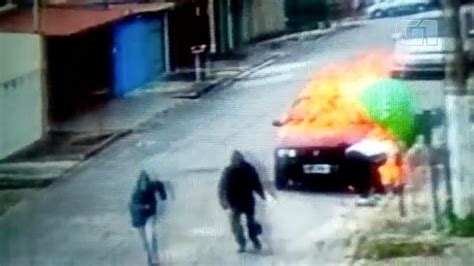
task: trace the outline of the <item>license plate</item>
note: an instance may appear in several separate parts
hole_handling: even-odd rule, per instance
[[[331,168],[329,164],[310,164],[306,165],[303,165],[303,169],[305,174],[328,174],[331,172]]]

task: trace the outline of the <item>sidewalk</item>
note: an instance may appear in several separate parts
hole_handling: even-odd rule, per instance
[[[257,45],[262,46],[266,46],[278,43],[289,41],[299,41],[319,38],[321,36],[338,32],[340,30],[349,29],[367,24],[367,19],[363,18],[346,18],[346,19],[339,21],[333,23],[330,28],[324,29],[319,29],[293,33],[258,43]]]

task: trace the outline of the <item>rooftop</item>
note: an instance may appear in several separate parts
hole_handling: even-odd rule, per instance
[[[39,30],[40,34],[48,36],[67,36],[95,27],[109,23],[134,14],[150,12],[155,12],[172,9],[175,5],[172,3],[136,3],[132,4],[124,4],[110,5],[107,9],[105,6],[85,7],[78,6],[74,7],[70,6],[66,7],[51,7],[40,9]],[[1,15],[0,24],[0,32],[34,33],[33,18],[33,13],[31,9],[25,9],[23,10],[17,10]]]

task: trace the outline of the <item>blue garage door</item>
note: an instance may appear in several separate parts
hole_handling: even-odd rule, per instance
[[[164,56],[163,33],[162,16],[137,16],[126,20],[116,25],[114,32],[114,95],[117,97],[122,97],[131,91],[145,85],[150,82],[158,78],[160,74],[164,71]]]

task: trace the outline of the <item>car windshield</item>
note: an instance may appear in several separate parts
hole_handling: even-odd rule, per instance
[[[407,26],[402,34],[403,38],[406,39],[432,38],[448,37],[448,33],[447,29],[446,24],[443,18],[439,17],[440,18],[428,18],[420,20],[415,20],[409,21]]]

